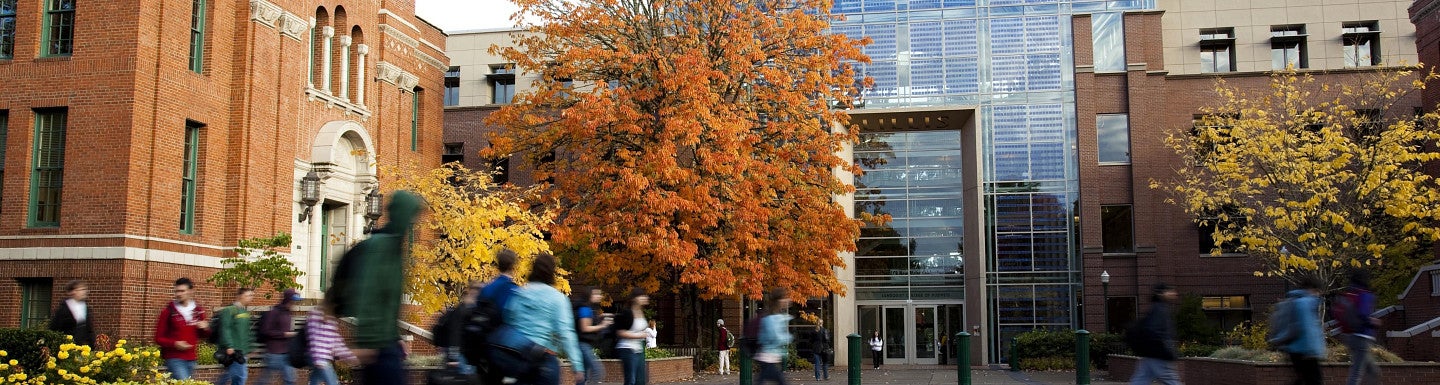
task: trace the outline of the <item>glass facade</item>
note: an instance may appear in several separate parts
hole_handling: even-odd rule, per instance
[[[983,200],[987,257],[985,280],[990,298],[968,298],[967,306],[985,306],[990,319],[967,322],[985,325],[992,345],[990,360],[998,361],[1011,336],[1037,328],[1074,326],[1080,315],[1074,311],[1079,287],[1079,248],[1077,223],[1078,178],[1071,14],[1104,13],[1155,8],[1154,0],[1101,1],[1059,0],[836,0],[833,11],[847,18],[832,25],[832,32],[873,39],[863,50],[873,62],[855,65],[860,73],[874,78],[876,87],[863,91],[867,109],[937,106],[975,107],[980,115]],[[932,231],[934,220],[921,214],[960,209],[959,132],[874,132],[863,135],[855,157],[869,173],[857,179],[856,210],[891,213],[897,219],[886,227],[865,229],[857,258],[857,299],[934,299],[916,288],[959,281],[921,279],[931,266],[918,259],[935,257],[957,267],[964,259],[959,228],[962,217],[939,219],[954,224],[954,236]],[[946,155],[958,161],[942,164],[926,152],[941,144],[951,144]],[[920,168],[952,180],[922,179]],[[930,199],[953,200],[953,204],[929,205]]]

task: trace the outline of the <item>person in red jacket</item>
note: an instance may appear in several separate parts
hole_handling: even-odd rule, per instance
[[[193,283],[190,279],[182,277],[176,280],[174,286],[174,300],[161,311],[156,325],[155,342],[160,346],[162,358],[173,379],[190,379],[195,370],[196,362],[196,351],[200,340],[209,334],[209,322],[205,315],[205,309],[193,299],[194,294]]]

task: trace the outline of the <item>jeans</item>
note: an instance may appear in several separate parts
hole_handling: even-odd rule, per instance
[[[322,383],[326,385],[339,385],[338,377],[335,371],[332,363],[323,361],[317,361],[311,367],[309,385],[317,385]]]
[[[296,380],[296,370],[288,364],[288,354],[283,353],[277,354],[266,353],[265,360],[266,367],[257,385],[270,385],[275,377],[282,377],[285,385],[294,385]]]
[[[171,379],[191,379],[196,367],[196,361],[192,360],[187,360],[175,358],[164,359],[164,364],[166,368],[171,374]]]
[[[580,351],[583,357],[583,365],[586,370],[586,375],[584,380],[576,381],[576,385],[583,385],[589,382],[599,382],[604,376],[604,372],[603,367],[595,353],[592,346],[583,342],[578,343]]]
[[[771,380],[780,385],[785,385],[786,383],[780,363],[769,363],[759,362],[760,370],[759,375],[759,379],[755,384],[764,384],[767,380]]]
[[[729,374],[730,369],[729,358],[730,350],[719,350],[718,353],[718,361],[719,366],[718,370],[717,370],[719,374]]]
[[[825,359],[825,355],[821,352],[812,352],[812,361],[815,372],[815,378],[818,380],[822,379],[822,372],[823,374],[823,378],[828,380],[829,366]]]
[[[1130,380],[1130,385],[1148,385],[1157,380],[1165,385],[1181,385],[1174,362],[1153,358],[1142,358],[1138,364]]]
[[[548,354],[544,361],[536,364],[534,368],[529,372],[517,378],[517,384],[543,385],[559,385],[559,381],[560,375],[559,370],[559,358]]]
[[[1297,375],[1297,378],[1294,383],[1298,385],[1323,385],[1322,378],[1321,368],[1317,357],[1293,353],[1289,353],[1289,357],[1292,363],[1293,368]]]
[[[226,366],[224,370],[214,383],[217,385],[246,385],[248,377],[248,365],[241,363],[233,363]]]
[[[360,384],[369,385],[398,385],[407,383],[403,360],[403,351],[401,345],[397,342],[389,346],[379,349],[374,362],[366,365],[360,370]]]
[[[882,351],[876,350],[872,350],[872,360],[874,369],[878,369],[881,367],[882,359]]]
[[[1346,336],[1346,343],[1351,355],[1351,365],[1347,385],[1360,385],[1368,379],[1372,383],[1378,382],[1379,373],[1379,368],[1374,359],[1371,349],[1375,341],[1359,334],[1350,334]]]
[[[622,363],[624,374],[623,385],[645,385],[648,381],[647,365],[643,351],[632,350],[624,348],[621,348],[616,350]]]

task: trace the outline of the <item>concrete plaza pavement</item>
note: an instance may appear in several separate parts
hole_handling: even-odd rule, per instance
[[[958,375],[954,366],[937,366],[898,366],[889,368],[873,369],[866,368],[861,372],[862,385],[958,385]],[[996,369],[973,369],[971,382],[975,385],[1064,385],[1076,383],[1074,372],[1034,372],[1028,371],[1014,372]],[[785,376],[788,384],[796,384],[843,385],[848,383],[846,368],[832,368],[829,380],[815,380],[813,371],[788,371]],[[735,373],[728,375],[717,375],[713,373],[697,373],[696,378],[686,381],[667,383],[672,384],[714,385],[739,385],[739,376]],[[1105,372],[1092,372],[1092,385],[1123,385],[1125,380],[1117,381],[1104,378]]]

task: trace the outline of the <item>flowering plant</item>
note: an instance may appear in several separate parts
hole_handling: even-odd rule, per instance
[[[3,360],[9,353],[0,349],[0,377],[5,383],[35,385],[48,384],[71,385],[126,384],[181,384],[186,383],[169,381],[169,374],[159,370],[161,358],[156,347],[126,347],[127,341],[123,339],[116,341],[112,350],[102,350],[75,344],[67,336],[67,342],[60,345],[58,351],[53,354],[47,350],[44,368],[29,368],[28,372],[19,366],[16,360]]]

